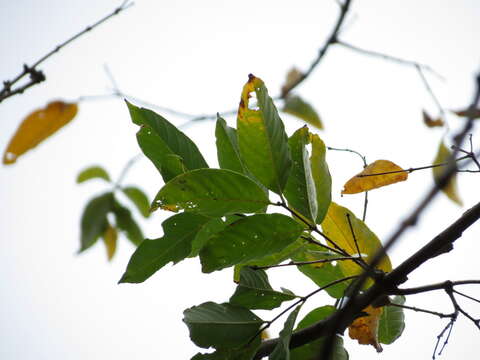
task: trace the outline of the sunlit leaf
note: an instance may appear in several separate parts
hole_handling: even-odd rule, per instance
[[[325,337],[321,338],[299,347],[290,350],[290,360],[312,360],[317,358],[322,352],[325,345]],[[324,319],[335,312],[335,306],[326,306],[317,308],[309,312],[298,324],[295,331],[297,331],[310,326]],[[349,357],[347,352],[343,346],[343,338],[337,335],[333,347],[331,358],[331,360],[348,360]]]
[[[105,231],[102,236],[104,244],[106,248],[107,253],[107,257],[109,261],[113,258],[114,255],[116,250],[117,240],[117,230],[109,224],[107,224],[107,227]]]
[[[17,158],[37,145],[56,132],[71,121],[77,113],[79,107],[74,103],[68,103],[61,101],[55,101],[49,103],[46,107],[35,111],[28,115],[22,122],[9,143],[4,153],[3,160],[3,164],[14,164]]]
[[[454,113],[458,116],[463,117],[476,119],[480,118],[480,109],[476,108],[466,108],[466,109],[454,111],[452,112]]]
[[[376,160],[376,161],[367,166],[363,171],[356,175],[346,182],[342,191],[342,194],[354,194],[374,189],[399,182],[407,180],[408,176],[407,172],[393,162],[386,160]]]
[[[330,206],[327,214],[322,224],[323,231],[329,238],[350,255],[359,255],[355,243],[356,239],[362,258],[366,263],[370,262],[373,256],[382,245],[378,238],[367,226],[364,222],[359,219],[349,210],[332,202]],[[358,274],[362,272],[362,268],[353,261],[340,261],[339,264],[345,276],[349,276]],[[377,268],[386,272],[393,270],[390,260],[387,255],[380,263]],[[351,229],[350,227],[348,219],[350,219]]]
[[[111,181],[109,176],[105,169],[99,166],[91,166],[81,171],[78,175],[76,181],[78,183],[82,183],[91,179],[100,178],[108,182],[110,182]]]
[[[455,173],[450,177],[449,182],[442,188],[442,192],[451,200],[460,206],[464,205],[459,195],[457,183],[457,177]],[[432,164],[445,164],[449,159],[451,155],[451,151],[446,147],[443,141],[441,141],[435,158]],[[446,167],[444,166],[438,166],[433,168],[433,177],[435,182],[437,183],[441,177]]]
[[[296,95],[291,95],[286,98],[282,111],[297,117],[301,119],[307,123],[319,129],[323,129],[323,125],[319,115],[316,111],[310,104],[306,102],[300,97]]]
[[[326,161],[326,148],[324,143],[317,134],[310,134],[310,140],[312,148],[312,154],[310,158],[312,175],[315,185],[317,200],[317,212],[316,223],[321,224],[328,210],[331,200],[331,186],[332,182],[327,162]]]
[[[124,232],[127,237],[134,245],[138,246],[144,239],[142,231],[138,225],[133,218],[129,209],[126,208],[120,204],[116,200],[115,202],[112,211],[115,217],[116,223],[117,228],[123,232]]]
[[[298,68],[294,67],[292,67],[288,72],[286,76],[286,79],[281,91],[282,91],[282,96],[284,96],[290,89],[300,78],[304,76],[304,75]]]
[[[273,290],[268,280],[266,272],[262,270],[255,270],[249,267],[242,267],[240,274],[240,281],[235,292],[230,298],[229,303],[251,309],[268,309],[270,310],[279,306],[285,301],[293,300],[297,296],[287,293]]]
[[[423,120],[424,124],[428,127],[440,127],[444,126],[444,120],[440,117],[433,119],[424,109],[422,112]]]
[[[133,122],[141,127],[137,135],[138,142],[142,150],[145,154],[154,164],[161,174],[165,182],[186,171],[202,168],[209,168],[198,148],[191,139],[160,115],[148,109],[138,107],[126,101]]]
[[[173,211],[181,209],[188,211],[196,212],[207,216],[216,217],[237,213],[252,213],[264,207],[269,204],[268,198],[262,189],[251,179],[241,174],[229,170],[219,169],[197,169],[178,176],[166,184],[158,193],[152,205],[152,210],[160,208]]]
[[[355,319],[349,327],[349,334],[350,338],[357,340],[359,344],[368,345],[372,345],[379,353],[383,350],[378,340],[378,330],[379,322],[383,309],[382,307],[375,308],[371,306],[369,306],[362,311],[369,315]]]
[[[288,145],[288,139],[283,124],[262,80],[249,74],[249,80],[245,85],[242,92],[237,121],[237,130],[240,153],[245,164],[251,173],[265,186],[278,194],[282,193],[288,178],[291,165],[290,151]],[[255,106],[251,100],[252,92],[256,97],[257,102]]]
[[[123,193],[128,197],[137,208],[141,214],[145,217],[149,217],[150,213],[150,204],[147,196],[142,190],[137,187],[130,186],[122,189]]]
[[[177,263],[187,257],[190,253],[192,249],[192,242],[197,234],[205,223],[211,219],[200,215],[189,213],[182,213],[173,216],[164,221],[162,225],[164,232],[164,236],[158,239],[152,240],[147,239],[141,243],[132,256],[122,277],[119,283],[139,283],[144,281],[169,262]]]
[[[108,212],[112,211],[114,202],[113,194],[109,192],[92,199],[88,202],[83,212],[81,219],[81,246],[79,251],[81,252],[89,248],[96,242],[98,238],[104,234],[108,226],[107,217]]]
[[[289,346],[291,337],[297,316],[303,304],[300,304],[290,313],[286,321],[285,321],[283,329],[280,331],[279,336],[278,342],[276,346],[270,355],[268,360],[288,360],[290,356],[290,351]]]
[[[380,319],[378,331],[378,338],[379,342],[385,344],[389,344],[393,343],[396,339],[400,337],[405,327],[404,317],[404,313],[402,308],[390,305],[383,307],[383,311]],[[390,301],[395,304],[402,305],[405,303],[405,297],[400,295],[401,296],[396,296]]]
[[[197,306],[195,306],[184,311],[184,321],[189,328],[191,340],[198,346],[204,348],[214,347],[218,349],[227,349],[240,346],[245,344],[258,332],[258,328],[265,322],[247,309],[229,304],[218,304],[211,302],[207,302]]]
[[[288,143],[291,150],[292,161],[292,168],[284,192],[286,198],[290,206],[309,220],[314,223],[317,217],[317,198],[315,184],[312,174],[311,166],[308,151],[306,147],[309,143],[309,135],[308,128],[305,126],[296,131],[289,139]]]
[[[257,214],[251,216],[245,217],[229,225],[223,230],[213,235],[200,252],[200,256],[202,265],[202,271],[207,273],[218,270],[238,264],[247,262],[277,253],[295,241],[303,231],[303,227],[290,217],[280,214]]]

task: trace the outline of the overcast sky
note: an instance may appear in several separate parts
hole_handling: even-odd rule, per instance
[[[109,189],[100,181],[76,186],[75,177],[80,170],[92,164],[102,164],[116,179],[127,161],[139,152],[135,137],[136,128],[130,121],[126,107],[120,99],[80,102],[78,116],[64,129],[10,166],[0,166],[0,359],[188,359],[199,350],[189,341],[187,328],[182,322],[182,310],[209,300],[225,302],[234,291],[231,269],[203,275],[197,259],[189,259],[173,267],[168,265],[143,284],[117,284],[134,249],[124,238],[120,239],[118,253],[110,264],[100,243],[79,257],[79,219],[87,199]],[[122,92],[161,106],[194,114],[210,114],[235,108],[249,72],[263,79],[272,95],[277,95],[287,72],[293,65],[305,70],[332,28],[339,10],[334,0],[260,1],[137,1],[134,6],[68,46],[39,67],[47,75],[47,81],[0,104],[0,143],[3,150],[24,116],[54,99],[74,100],[82,96],[110,93],[112,85],[103,68],[107,64]],[[316,107],[327,129],[319,134],[329,146],[353,148],[367,156],[367,160],[390,159],[404,168],[430,164],[444,132],[425,128],[420,115],[423,108],[435,115],[438,111],[414,68],[361,55],[339,47],[332,47],[323,62],[296,91]],[[479,23],[480,7],[479,1],[414,0],[355,1],[340,37],[355,45],[428,64],[442,75],[444,79],[425,73],[444,109],[459,109],[469,104],[474,90],[473,76],[480,67]],[[2,1],[0,15],[1,82],[15,77],[24,63],[31,64],[62,41],[112,11],[120,1],[36,1],[20,0],[13,2]],[[408,231],[390,255],[394,267],[478,202],[478,174],[461,174],[459,181],[463,209],[439,195],[415,229]],[[366,224],[383,240],[387,237],[432,184],[431,171],[412,173],[408,181],[371,192]],[[447,322],[426,314],[407,313],[405,335],[378,356],[373,348],[346,341],[351,359],[430,359],[437,336]],[[441,281],[479,278],[478,258],[480,226],[476,224],[467,230],[451,254],[440,257],[411,275],[411,286]],[[340,196],[343,183],[362,168],[360,160],[351,154],[328,152],[328,159],[333,179],[333,199],[361,216],[362,195]],[[480,333],[462,317],[455,326],[443,359],[467,358],[476,355]],[[129,172],[124,184],[138,184],[153,198],[163,182],[151,162],[142,158]],[[199,145],[211,165],[217,165],[213,140],[214,123],[206,121],[184,129]],[[272,283],[306,295],[315,285],[295,272],[271,271]],[[444,293],[411,296],[406,304],[449,313],[452,307]],[[145,222],[137,216],[149,238],[161,237],[161,221],[169,214],[158,212]],[[332,301],[321,296],[310,299],[303,312]],[[289,134],[303,124],[286,114],[283,118]],[[446,135],[447,142],[462,122],[451,114],[447,117],[452,132]],[[473,316],[480,317],[479,305],[461,300]],[[162,112],[173,124],[182,124],[185,119]],[[464,287],[469,295],[480,297],[480,288]],[[473,136],[474,144],[480,144],[479,132]],[[273,314],[261,313],[267,321]],[[226,119],[233,127],[235,118]]]

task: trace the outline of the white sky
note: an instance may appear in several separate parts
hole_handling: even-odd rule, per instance
[[[114,261],[108,264],[101,243],[79,257],[74,254],[79,247],[79,218],[84,205],[90,197],[108,189],[100,182],[76,186],[74,180],[78,171],[92,164],[103,164],[115,178],[127,161],[139,151],[125,105],[118,99],[81,103],[79,115],[71,124],[36,149],[20,158],[14,166],[0,168],[0,359],[188,359],[198,351],[190,342],[186,326],[181,321],[183,309],[209,300],[225,302],[234,290],[230,270],[201,275],[197,258],[164,268],[141,285],[116,285],[134,249],[122,238]],[[272,95],[277,95],[287,70],[293,65],[305,70],[330,30],[338,14],[334,0],[260,1],[138,1],[136,5],[70,45],[41,66],[48,81],[0,104],[0,143],[4,148],[25,114],[56,98],[69,99],[108,92],[110,85],[102,66],[108,64],[123,92],[159,105],[192,113],[213,113],[235,107],[248,72],[263,78]],[[349,52],[341,48],[333,48],[310,78],[297,91],[321,113],[327,131],[320,133],[327,145],[352,148],[365,154],[370,161],[386,158],[406,167],[430,164],[443,132],[426,129],[421,122],[422,107],[435,114],[437,110],[414,69]],[[479,69],[480,4],[476,1],[356,0],[342,37],[352,44],[429,64],[446,78],[445,82],[429,75],[429,81],[445,109],[457,109],[469,104],[473,91],[473,73]],[[120,4],[116,1],[0,1],[0,81],[10,79],[20,71],[22,64],[35,61],[58,43],[99,19]],[[407,182],[371,192],[367,224],[384,240],[432,183],[430,171],[413,173]],[[438,198],[416,228],[408,232],[390,255],[394,266],[433,237],[478,201],[478,175],[462,174],[458,185],[466,207],[460,209],[443,196]],[[379,359],[430,358],[437,335],[446,322],[427,315],[408,313],[404,336],[378,356],[372,348],[346,341],[351,359]],[[467,230],[451,255],[440,257],[412,275],[410,286],[440,281],[478,278],[478,223]],[[334,200],[360,214],[362,195],[339,198],[343,183],[362,168],[360,161],[351,154],[329,152],[328,158],[334,181]],[[443,359],[466,358],[478,353],[473,344],[478,343],[480,333],[462,317],[456,325]],[[150,161],[142,159],[127,176],[126,183],[138,184],[152,197],[163,183]],[[185,130],[199,145],[211,165],[217,164],[213,140],[214,122],[204,122]],[[273,282],[305,295],[315,287],[308,279],[298,280],[300,274],[271,270]],[[408,304],[450,313],[452,307],[443,293],[408,298]],[[147,237],[161,237],[161,222],[165,214],[157,213],[143,224]],[[303,124],[284,115],[289,133]],[[304,311],[324,304],[328,298],[313,298]],[[474,316],[480,317],[479,305],[463,301]],[[448,118],[451,128],[458,128],[462,121],[452,116]],[[465,287],[466,292],[480,298],[479,288]],[[177,125],[185,120],[164,114]],[[474,134],[474,143],[480,144],[479,136]]]

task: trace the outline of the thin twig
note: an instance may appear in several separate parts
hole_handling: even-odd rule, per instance
[[[420,312],[429,314],[437,316],[441,318],[451,318],[453,314],[447,314],[433,311],[416,307],[409,306],[405,305],[395,304],[396,303],[391,303],[387,306],[392,306],[404,309],[412,310],[416,312]]]
[[[464,297],[469,299],[478,303],[480,303],[480,300],[477,299],[465,294],[454,289],[453,291],[457,294]],[[479,282],[480,284],[480,281]]]
[[[64,47],[83,35],[124,10],[134,5],[128,1],[125,1],[112,12],[96,22],[63,42],[35,62],[32,66],[24,65],[23,71],[12,80],[4,81],[4,86],[0,93],[0,102],[16,94],[21,93],[28,88],[45,80],[45,76],[42,71],[37,70],[37,67],[54,54],[60,51]],[[15,89],[11,87],[27,75],[30,75],[30,81],[26,84]]]
[[[433,100],[437,107],[441,116],[444,120],[446,120],[445,111],[441,104],[440,103],[437,97],[434,93],[431,87],[424,74],[423,69],[417,62],[415,66],[420,78],[422,81],[427,91]]]
[[[274,268],[292,266],[300,266],[316,264],[327,263],[336,261],[355,260],[359,258],[350,256],[348,257],[337,257],[318,260],[306,261],[297,262],[291,261],[288,263],[279,264],[267,266],[251,266],[252,269],[257,270],[264,270]]]
[[[114,186],[115,190],[116,189],[120,188],[120,185],[123,180],[127,174],[128,172],[135,163],[142,158],[143,154],[140,153],[131,158],[126,164],[122,170],[119,177],[115,183]]]
[[[347,220],[354,243],[358,254],[359,258],[361,258],[361,252],[359,248],[358,242],[355,235],[353,227],[351,222],[350,215],[349,213],[346,213],[346,216]]]

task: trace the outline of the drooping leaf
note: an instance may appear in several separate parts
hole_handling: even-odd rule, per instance
[[[111,180],[108,174],[105,169],[99,166],[91,166],[81,171],[78,175],[76,181],[79,184],[91,179],[98,178],[104,179],[105,181],[110,182]]]
[[[199,213],[207,216],[216,217],[220,217],[228,214],[241,213],[252,213],[260,209],[269,204],[268,198],[260,187],[251,179],[241,174],[229,170],[219,169],[197,169],[178,176],[166,184],[158,193],[152,206],[152,211],[160,207],[166,210],[175,211],[182,209]]]
[[[290,351],[289,346],[291,337],[297,316],[303,304],[300,304],[290,313],[285,323],[283,328],[280,332],[278,342],[276,346],[270,355],[269,360],[290,360]]]
[[[283,124],[262,80],[249,74],[249,80],[244,86],[238,111],[237,128],[238,139],[241,157],[249,170],[265,187],[281,195],[287,181],[291,164],[290,152],[288,146],[288,141]],[[250,101],[251,93],[255,93],[258,109],[251,109],[252,105]]]
[[[294,67],[292,67],[288,72],[283,86],[281,91],[282,93],[282,97],[283,97],[289,92],[291,88],[300,78],[304,76],[303,72],[301,72],[298,68]]]
[[[349,327],[349,334],[350,338],[357,340],[359,344],[367,345],[371,345],[375,348],[377,352],[382,352],[382,348],[378,340],[378,330],[379,322],[383,309],[382,307],[375,308],[371,306],[366,307],[363,311],[369,315],[355,319]]]
[[[112,210],[115,217],[116,223],[117,228],[123,232],[124,232],[127,237],[134,245],[138,246],[144,239],[142,231],[138,225],[133,218],[129,209],[126,208],[116,201],[115,200]]]
[[[198,148],[191,139],[160,115],[148,109],[138,107],[126,101],[133,122],[142,127],[137,135],[137,139],[142,150],[145,154],[155,165],[166,182],[185,171],[182,169],[191,170],[205,168],[209,168]]]
[[[311,279],[314,283],[320,287],[322,287],[336,280],[346,277],[340,265],[340,261],[335,264],[331,262],[309,264],[297,266],[298,270]],[[296,262],[304,262],[322,260],[333,257],[327,253],[320,251],[318,246],[311,244],[303,244],[302,247],[291,256],[292,260]],[[344,296],[345,291],[351,281],[345,281],[329,287],[325,291],[331,296],[338,299]]]
[[[173,216],[164,221],[162,225],[164,232],[164,236],[158,239],[152,240],[147,239],[141,243],[132,256],[122,277],[119,283],[139,283],[144,281],[169,262],[177,263],[187,257],[190,253],[192,249],[192,242],[203,225],[209,221],[209,218],[200,215],[189,213],[182,213]]]
[[[325,338],[323,337],[314,341],[299,347],[290,350],[290,360],[312,360],[317,358],[322,352],[325,345]],[[295,331],[297,331],[312,325],[324,319],[335,312],[335,307],[327,305],[322,307],[317,308],[308,313],[298,324]],[[349,357],[347,352],[343,346],[343,338],[337,335],[335,341],[334,348],[333,348],[331,360],[348,360]]]
[[[104,244],[106,248],[107,253],[107,257],[109,261],[113,258],[114,255],[116,250],[117,240],[117,230],[108,223],[107,222],[107,227],[105,231],[102,236]]]
[[[331,188],[332,182],[327,162],[326,161],[326,148],[324,143],[317,134],[310,134],[310,140],[312,147],[312,154],[310,158],[311,170],[315,185],[317,200],[317,214],[316,223],[321,224],[326,214],[331,202]]]
[[[342,191],[342,194],[354,194],[374,189],[399,182],[407,180],[408,176],[407,172],[393,162],[386,160],[376,160],[376,161],[367,166],[363,171],[356,175],[346,182]]]
[[[249,267],[242,267],[240,274],[240,281],[235,292],[230,299],[229,303],[251,309],[266,309],[270,310],[280,306],[282,302],[292,300],[297,296],[287,293],[273,290],[268,280],[266,272],[262,270],[254,270]]]
[[[404,316],[403,309],[395,306],[388,305],[388,306],[383,307],[383,311],[380,319],[378,331],[378,339],[380,343],[386,344],[390,344],[400,337],[405,327]],[[401,296],[396,296],[390,301],[395,304],[402,305],[405,303],[405,297],[400,295]]]
[[[451,200],[455,203],[461,206],[463,205],[462,199],[460,198],[457,185],[457,179],[456,174],[453,174],[450,179],[448,183],[442,188],[442,192]],[[441,141],[435,158],[432,164],[445,164],[449,159],[451,155],[451,151],[446,147],[443,141]],[[442,176],[446,166],[439,166],[432,169],[434,181],[437,183]]]
[[[200,256],[202,265],[202,271],[207,273],[218,270],[238,264],[247,262],[277,253],[295,241],[300,235],[304,228],[290,217],[280,214],[257,214],[251,216],[245,217],[229,225],[223,230],[213,235],[200,252]]]
[[[290,206],[309,220],[314,223],[317,217],[317,198],[314,180],[312,174],[308,151],[306,147],[309,142],[309,135],[308,128],[305,126],[298,130],[290,137],[288,142],[291,150],[291,154],[293,162],[290,174],[284,192],[286,198]]]
[[[223,118],[219,117],[217,119],[215,134],[216,138],[217,155],[219,164],[221,168],[230,170],[247,175],[247,170],[242,161],[239,148],[236,129],[228,126]]]
[[[78,111],[78,107],[76,103],[68,103],[61,101],[52,101],[45,108],[39,109],[31,113],[24,119],[11,139],[4,153],[3,160],[3,164],[7,165],[15,163],[18,157],[33,148],[67,124],[74,118]]]
[[[217,349],[227,349],[241,346],[245,344],[256,334],[263,322],[263,320],[247,309],[229,304],[218,304],[211,302],[207,302],[197,306],[195,306],[184,311],[184,321],[189,328],[191,340],[198,346],[204,348],[213,347]]]
[[[139,211],[145,218],[149,217],[150,213],[150,204],[147,196],[142,190],[137,187],[130,186],[122,189],[123,193],[129,198]]]
[[[454,113],[458,116],[463,117],[476,119],[480,118],[480,109],[476,108],[466,108],[466,109],[454,111],[452,112]]]
[[[284,106],[282,110],[287,113],[297,117],[301,119],[307,123],[319,129],[323,129],[323,125],[319,115],[314,108],[300,97],[296,95],[289,95],[285,100]]]
[[[261,343],[260,337],[256,337],[251,343],[237,348],[223,349],[216,350],[215,352],[206,354],[197,353],[191,360],[252,360],[255,354]]]
[[[370,263],[371,259],[378,249],[382,246],[380,241],[376,235],[370,230],[364,222],[359,219],[349,210],[332,202],[330,206],[327,214],[322,224],[322,227],[325,234],[327,236],[350,255],[359,255],[355,243],[356,239],[362,258],[366,263]],[[345,276],[349,276],[359,274],[363,269],[353,261],[341,261],[339,264]],[[376,268],[388,272],[393,269],[390,260],[387,255]],[[351,220],[349,225],[348,217]]]
[[[89,201],[84,209],[81,219],[81,244],[79,252],[81,252],[89,248],[96,242],[99,237],[103,235],[108,226],[107,219],[107,215],[112,209],[114,200],[112,192],[109,192],[94,198]]]
[[[444,120],[440,117],[434,119],[424,110],[422,110],[423,121],[426,126],[430,128],[435,127],[443,127],[444,125]]]

